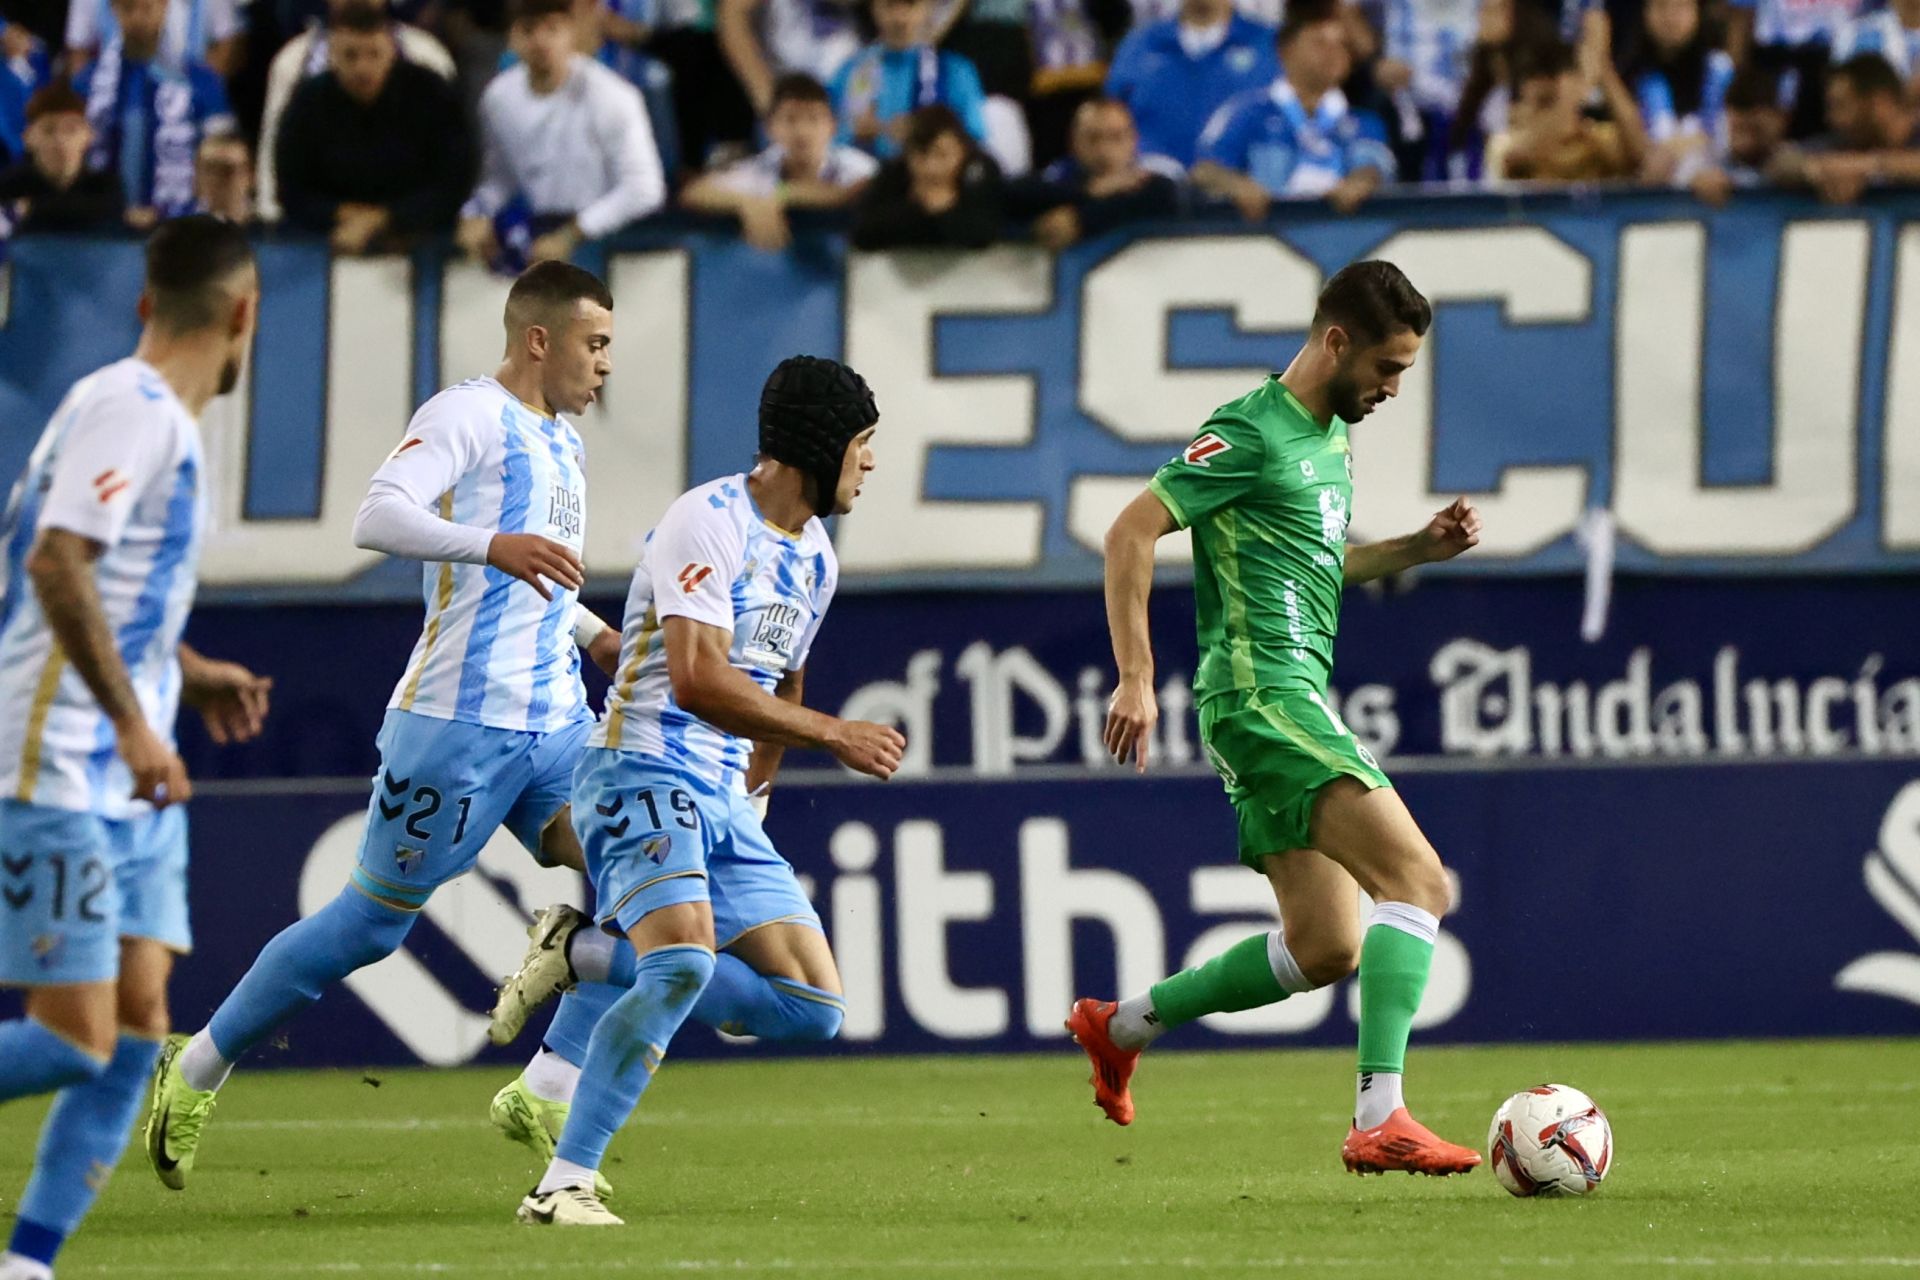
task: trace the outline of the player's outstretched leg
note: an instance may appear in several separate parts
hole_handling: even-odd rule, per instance
[[[1355,1173],[1400,1171],[1440,1176],[1469,1171],[1482,1161],[1476,1150],[1443,1141],[1413,1119],[1404,1105],[1402,1088],[1406,1049],[1413,1020],[1428,981],[1441,915],[1452,891],[1438,857],[1394,791],[1341,778],[1323,788],[1314,803],[1312,841],[1349,870],[1376,903],[1362,943],[1359,970],[1361,1009],[1354,1123],[1342,1147],[1342,1163]]]
[[[21,1199],[7,1254],[0,1262],[0,1277],[48,1277],[56,1254],[87,1214],[129,1141],[160,1045],[158,1040],[123,1032],[105,1071],[93,1079],[62,1089],[43,1124],[33,1174]]]
[[[578,1088],[553,1160],[541,1181],[519,1206],[517,1218],[528,1225],[620,1225],[623,1221],[605,1209],[591,1188],[609,1142],[634,1109],[665,1056],[667,1046],[712,976],[715,956],[708,946],[683,941],[649,948],[638,960],[634,984],[601,1018],[592,1033]]]
[[[218,1090],[225,1082],[235,1061],[290,1017],[319,999],[323,992],[349,974],[392,953],[401,945],[418,914],[379,902],[350,886],[320,911],[288,927],[267,944],[247,974],[221,1004],[206,1027],[190,1037],[171,1037],[160,1057],[146,1134],[147,1154],[157,1174],[169,1188],[182,1189],[191,1171]]]

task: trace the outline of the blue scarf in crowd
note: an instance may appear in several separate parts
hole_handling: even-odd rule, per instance
[[[187,76],[168,72],[155,62],[131,63],[125,58],[122,40],[116,37],[104,46],[91,72],[86,114],[94,136],[87,163],[93,171],[119,171],[130,207],[150,205],[169,218],[191,211],[194,204],[194,161],[200,129],[195,116],[192,86]],[[130,103],[122,99],[129,90],[141,92],[140,100]]]

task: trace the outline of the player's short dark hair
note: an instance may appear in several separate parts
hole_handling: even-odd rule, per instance
[[[178,333],[188,333],[212,327],[225,319],[229,282],[237,272],[254,264],[254,254],[240,226],[212,215],[196,214],[162,222],[148,238],[145,250],[145,289],[151,301],[151,324]]]
[[[1424,336],[1432,323],[1431,305],[1394,264],[1381,260],[1365,260],[1345,266],[1328,281],[1318,297],[1312,327],[1316,333],[1336,324],[1364,347],[1383,341],[1404,328],[1418,336]]]
[[[1862,97],[1890,96],[1901,97],[1904,92],[1904,85],[1899,73],[1886,58],[1876,53],[1867,52],[1854,55],[1832,68],[1830,78],[1844,80],[1855,93]]]
[[[367,35],[385,33],[390,27],[391,19],[385,4],[375,0],[349,0],[331,9],[327,19],[328,30]]]
[[[1782,101],[1780,77],[1776,71],[1751,64],[1736,73],[1730,81],[1725,95],[1724,106],[1728,110],[1785,109]]]
[[[1292,0],[1286,5],[1285,14],[1276,34],[1276,46],[1284,50],[1307,29],[1323,22],[1338,20],[1340,16],[1340,0]]]
[[[781,75],[775,82],[770,97],[769,114],[786,102],[805,103],[817,103],[832,108],[832,100],[828,89],[817,78],[805,73],[789,73]]]
[[[903,145],[906,150],[917,154],[926,152],[942,135],[953,134],[972,152],[975,142],[960,117],[952,108],[944,104],[934,104],[917,109],[910,117]]]
[[[558,15],[571,17],[573,12],[572,0],[511,0],[509,7],[510,24],[515,25],[533,23],[550,16]]]
[[[543,260],[532,265],[516,279],[509,293],[505,314],[510,329],[519,330],[536,325],[552,328],[563,324],[577,302],[585,299],[611,311],[614,304],[611,292],[602,280],[590,272],[562,260]]]
[[[1556,79],[1577,69],[1578,65],[1577,53],[1571,45],[1557,40],[1544,40],[1525,47],[1516,53],[1514,81],[1516,85],[1543,78]]]
[[[49,83],[35,92],[28,101],[25,113],[25,122],[30,125],[47,116],[61,114],[73,114],[86,115],[86,101],[66,80],[57,80]]]

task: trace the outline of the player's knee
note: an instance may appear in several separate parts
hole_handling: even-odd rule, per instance
[[[1327,986],[1351,976],[1357,970],[1361,949],[1357,939],[1350,937],[1310,939],[1301,947],[1290,947],[1295,953],[1295,961],[1304,977],[1315,989]]]
[[[783,1038],[793,1042],[814,1043],[830,1041],[836,1037],[844,1021],[844,1007],[836,1003],[826,1003],[819,1000],[791,997],[786,1000],[786,1021],[789,1033]]]
[[[153,1040],[164,1038],[171,1030],[170,1015],[164,990],[156,992],[122,990],[118,1002],[118,1020],[120,1028],[138,1037]]]
[[[696,1001],[713,976],[716,964],[715,953],[701,945],[673,945],[654,950],[641,957],[637,966],[636,989],[644,982],[672,1003],[683,1003],[689,1006]]]
[[[1437,917],[1445,914],[1451,903],[1452,888],[1450,877],[1436,855],[1429,850],[1422,857],[1408,859],[1404,865],[1381,877],[1374,896],[1377,901],[1398,901],[1417,907]]]

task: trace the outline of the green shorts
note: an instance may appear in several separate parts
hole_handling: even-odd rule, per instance
[[[1370,789],[1392,785],[1369,750],[1355,738],[1322,695],[1306,688],[1265,688],[1215,696],[1199,708],[1201,736],[1208,758],[1225,783],[1228,796],[1237,813],[1239,858],[1258,871],[1265,855],[1311,846],[1308,835],[1313,799],[1323,786],[1341,776],[1353,777]]]

